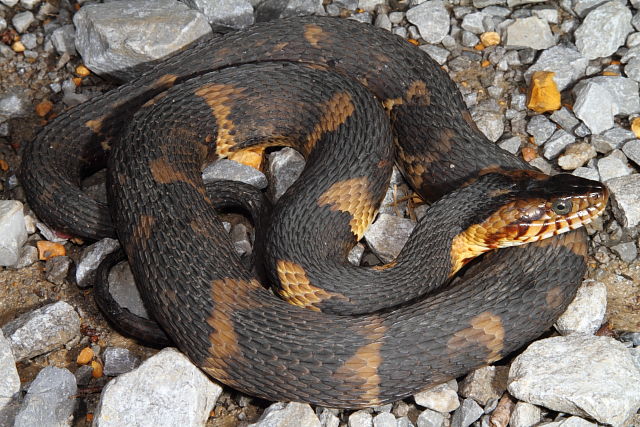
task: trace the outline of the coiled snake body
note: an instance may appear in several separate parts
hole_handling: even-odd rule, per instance
[[[429,201],[489,171],[529,169],[527,164],[486,140],[476,127],[449,77],[423,52],[390,33],[350,21],[316,17],[275,21],[202,43],[164,62],[145,75],[54,120],[25,151],[21,176],[30,204],[40,217],[59,229],[91,238],[115,234],[107,208],[79,192],[78,177],[102,165],[109,156],[109,194],[114,222],[146,304],[173,341],[205,372],[236,389],[270,400],[305,401],[332,407],[360,407],[393,401],[502,357],[546,331],[571,300],[585,270],[586,238],[581,230],[519,248],[511,248],[492,254],[469,270],[461,282],[407,305],[355,317],[316,312],[347,300],[339,292],[316,289],[314,273],[274,249],[272,279],[282,281],[296,307],[275,297],[241,264],[216,217],[200,181],[200,166],[213,153],[222,157],[257,144],[275,145],[292,144],[308,155],[307,175],[320,178],[310,199],[314,208],[337,217],[336,233],[351,236],[340,241],[340,249],[322,252],[325,259],[344,253],[374,215],[393,161],[391,152],[415,191]],[[361,145],[343,142],[351,134],[389,141],[363,154]],[[312,80],[333,80],[333,87],[317,90],[316,104],[310,107],[298,101],[313,91]],[[329,232],[309,218],[296,235],[321,237]],[[331,144],[357,148],[348,155],[314,149]],[[294,238],[290,252],[312,242]],[[419,288],[421,279],[408,276],[408,286]],[[359,194],[356,202],[341,199],[344,193]],[[124,123],[131,122],[121,140],[115,144]],[[388,120],[390,124],[374,125],[367,120]],[[257,101],[268,96],[273,97],[266,107]],[[277,121],[285,115],[298,121]],[[450,263],[440,268],[448,274]]]

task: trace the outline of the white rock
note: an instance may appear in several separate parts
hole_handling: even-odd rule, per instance
[[[639,84],[631,79],[620,76],[597,76],[582,81],[575,86],[574,92],[578,91],[585,85],[591,83],[597,84],[607,90],[617,108],[617,114],[627,115],[640,112],[640,107]]]
[[[72,306],[62,300],[42,307],[24,314],[4,325],[2,329],[4,334],[11,343],[13,353],[17,361],[28,359],[60,347],[80,335],[80,318]]]
[[[590,422],[582,418],[575,416],[573,416],[566,419],[560,421],[549,423],[544,424],[545,427],[597,427],[598,424]]]
[[[444,383],[418,393],[413,396],[415,401],[418,405],[440,412],[445,413],[453,411],[459,407],[460,403],[457,392],[449,383]]]
[[[211,27],[202,13],[188,8],[185,4],[174,0],[124,0],[100,4],[89,4],[82,7],[74,16],[73,20],[76,27],[76,47],[87,67],[96,73],[111,75],[124,80],[136,77],[143,70],[147,70],[150,64],[144,64],[163,57],[183,47],[206,34],[211,33]]]
[[[540,55],[536,62],[525,71],[525,79],[529,82],[532,74],[536,71],[550,71],[555,73],[553,78],[560,92],[584,76],[588,61],[581,53],[571,47],[560,45],[544,50]]]
[[[18,260],[20,256],[20,251],[28,237],[26,229],[22,203],[14,200],[0,200],[0,266],[10,266],[15,264]]]
[[[20,379],[16,367],[16,363],[11,348],[10,343],[4,336],[1,329],[0,332],[0,413],[12,400],[14,395],[20,391]]]
[[[184,356],[174,348],[166,348],[141,364],[137,369],[111,380],[104,388],[95,412],[94,427],[112,426],[117,427],[128,425],[156,427],[189,426],[203,426],[223,389],[213,382]]]
[[[448,35],[450,27],[449,20],[449,14],[444,5],[442,0],[429,0],[411,8],[406,13],[406,19],[411,23],[417,26],[421,36],[427,42],[436,44],[442,41],[444,37]]]
[[[555,327],[562,335],[572,335],[581,334],[592,335],[599,329],[603,322],[606,311],[607,295],[606,286],[601,282],[590,280],[585,280],[579,289],[573,302],[568,306],[566,311],[557,321]]]
[[[527,402],[517,402],[509,420],[509,427],[531,427],[538,424],[541,420],[542,416],[542,412],[540,408]]]
[[[517,399],[558,411],[581,416],[587,416],[601,422],[620,426],[640,408],[640,372],[635,365],[626,347],[621,343],[609,337],[585,336],[571,336],[544,339],[533,343],[520,355],[513,362],[510,369],[508,391]]]
[[[615,103],[607,89],[596,83],[592,82],[588,82],[587,84],[575,89],[576,96],[576,100],[574,104],[574,114],[587,125],[593,134],[597,134],[613,127],[614,125],[614,116],[619,112],[617,104]]]
[[[621,2],[614,0],[606,3],[591,11],[583,21],[579,28],[575,31],[576,45],[579,51],[588,59],[594,59],[611,55],[621,46],[625,43],[626,36],[633,30],[630,22],[632,15],[630,10]]]
[[[518,19],[507,28],[506,46],[512,48],[529,48],[537,50],[547,49],[555,44],[555,40],[547,22],[546,22],[535,16],[526,18]]]

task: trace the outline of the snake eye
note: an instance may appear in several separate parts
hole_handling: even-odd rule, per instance
[[[553,202],[551,207],[554,212],[559,215],[563,215],[567,214],[571,211],[572,207],[572,205],[571,201],[567,200],[557,200]]]

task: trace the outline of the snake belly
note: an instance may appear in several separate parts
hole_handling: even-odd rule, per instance
[[[550,327],[572,298],[585,270],[586,236],[582,230],[521,248],[506,249],[488,257],[463,281],[411,305],[381,313],[347,318],[293,307],[272,295],[243,267],[226,240],[199,184],[197,172],[187,168],[207,157],[201,143],[190,147],[159,145],[172,152],[150,154],[144,134],[132,132],[126,138],[140,139],[140,144],[118,144],[109,161],[112,201],[118,229],[143,295],[158,320],[183,352],[211,376],[241,391],[267,399],[305,401],[331,407],[361,407],[393,401],[496,360],[522,346]],[[77,184],[78,175],[104,162],[125,118],[144,104],[162,103],[162,97],[152,98],[175,85],[210,71],[234,65],[269,61],[296,62],[335,71],[365,85],[390,112],[398,162],[411,185],[426,199],[433,199],[489,168],[519,169],[529,166],[486,140],[473,123],[452,81],[427,55],[402,40],[379,29],[348,21],[315,17],[271,22],[200,44],[172,58],[139,79],[86,104],[53,122],[24,155],[44,168],[39,175],[24,169],[21,179],[29,183],[28,200],[38,214],[52,208],[50,222],[57,227],[93,238],[114,233],[106,207],[80,194]],[[176,160],[152,174],[148,161],[164,157]],[[216,146],[217,155],[226,155],[220,148],[237,149],[232,139]],[[79,207],[69,221],[68,206]],[[179,133],[162,138],[198,137]],[[41,177],[49,173],[54,178],[47,181]]]

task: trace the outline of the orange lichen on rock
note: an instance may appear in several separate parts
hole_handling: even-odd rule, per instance
[[[527,107],[532,110],[539,113],[558,110],[561,106],[561,96],[553,77],[556,73],[545,71],[535,71],[531,78],[531,82],[528,94],[528,102]]]

